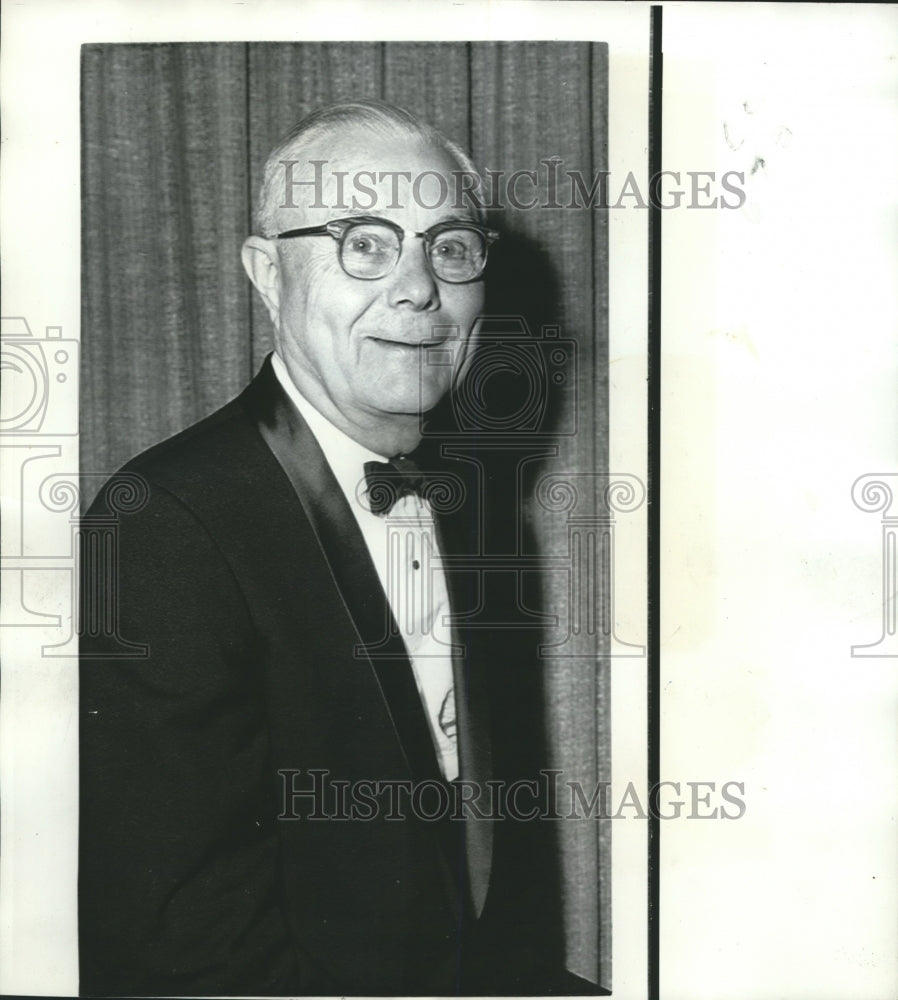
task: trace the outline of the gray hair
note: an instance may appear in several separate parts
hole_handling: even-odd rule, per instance
[[[466,192],[482,223],[485,214],[482,205],[482,179],[472,160],[463,149],[436,129],[405,110],[381,101],[361,99],[355,101],[330,105],[317,110],[298,122],[271,151],[265,163],[262,183],[253,222],[256,234],[268,237],[275,235],[277,227],[276,214],[284,192],[284,173],[281,161],[322,138],[327,139],[346,127],[365,128],[377,135],[388,138],[397,135],[435,145],[446,151],[459,167],[461,172],[474,178]]]

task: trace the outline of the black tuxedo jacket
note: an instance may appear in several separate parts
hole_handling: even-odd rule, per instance
[[[410,816],[389,819],[388,782],[439,780],[440,771],[408,659],[357,524],[311,432],[285,396],[268,362],[243,394],[208,419],[128,463],[125,479],[147,491],[124,513],[114,478],[82,521],[81,803],[79,895],[81,994],[443,994],[491,989],[488,976],[498,973],[496,992],[545,989],[505,947],[533,956],[529,919],[515,902],[491,925],[503,866],[494,864],[494,824],[486,820],[429,823]],[[459,634],[463,649],[455,664],[462,777],[483,783],[492,775],[489,629]],[[468,478],[466,502],[438,521],[444,553],[477,552],[479,485]],[[341,820],[333,790],[339,782],[379,782],[379,807],[370,819]],[[464,613],[478,603],[476,573],[448,573],[453,609]],[[326,790],[323,808],[305,794],[317,779]]]

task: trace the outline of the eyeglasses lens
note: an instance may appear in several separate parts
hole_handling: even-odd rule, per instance
[[[432,241],[429,248],[431,265],[437,277],[448,282],[456,283],[471,280],[482,272],[485,262],[485,246],[483,238],[478,231],[461,228],[441,231]]]
[[[341,248],[343,269],[350,275],[358,278],[373,279],[385,276],[393,267],[400,254],[400,240],[396,232],[389,227],[372,224],[360,224],[352,226],[346,233]]]

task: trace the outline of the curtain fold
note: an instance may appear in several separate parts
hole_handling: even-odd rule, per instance
[[[250,374],[247,337],[249,289],[239,273],[239,249],[245,235],[247,178],[244,45],[160,45],[86,46],[83,51],[82,126],[82,469],[86,472],[111,472],[132,454],[203,416],[239,390]]]
[[[560,181],[557,201],[567,207],[572,193],[566,171],[579,171],[588,181],[607,168],[607,46],[581,42],[363,43],[89,44],[82,50],[82,297],[81,468],[84,473],[110,473],[135,453],[202,418],[241,390],[272,346],[271,322],[241,269],[240,245],[251,229],[252,210],[266,153],[295,122],[321,105],[356,97],[380,97],[418,114],[468,150],[481,169],[537,171],[536,189],[525,179],[517,187],[522,197],[548,201],[547,177],[553,168]],[[571,549],[567,522],[537,502],[536,489],[545,475],[577,477],[607,472],[607,214],[594,208],[509,208],[495,218],[503,233],[490,268],[489,312],[524,319],[533,338],[556,336],[567,343],[562,383],[551,389],[552,418],[560,433],[526,459],[519,505],[528,515],[527,546],[561,564]],[[603,630],[593,627],[573,636],[566,655],[545,657],[542,683],[549,764],[590,790],[611,776],[608,748],[609,689]],[[553,833],[568,966],[585,977],[610,985],[610,833],[593,820],[555,823]],[[542,575],[534,600],[548,608],[571,604],[570,574],[558,568]],[[579,478],[577,516],[597,517],[598,481]]]

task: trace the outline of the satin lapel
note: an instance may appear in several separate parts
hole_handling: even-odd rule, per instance
[[[361,669],[373,669],[411,772],[416,780],[441,779],[436,753],[406,650],[357,522],[311,430],[287,398],[274,373],[269,357],[242,398],[261,434],[285,472],[314,531],[359,640],[354,651]]]
[[[492,777],[492,757],[486,675],[489,665],[478,651],[478,631],[455,625],[453,639],[462,650],[453,659],[461,778],[475,783],[481,791],[481,808],[485,813],[489,811],[486,782]],[[486,898],[492,862],[493,820],[470,817],[465,822],[466,854],[472,901],[476,916],[480,915]],[[471,527],[478,522],[472,517],[470,504],[465,504],[461,511],[435,516],[441,552],[450,558],[477,553],[476,539],[471,536]],[[470,571],[447,572],[447,586],[453,611],[460,615],[471,606]],[[468,475],[467,468],[450,470],[464,477]],[[476,505],[477,497],[470,488],[467,494]]]

